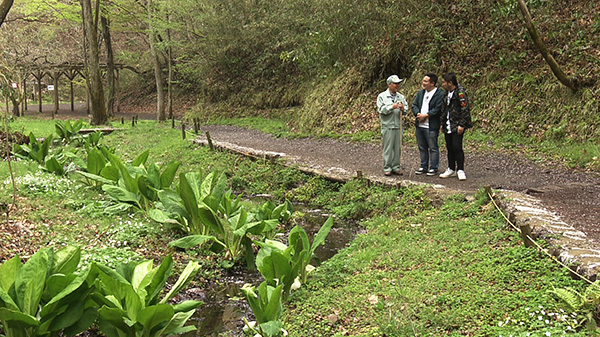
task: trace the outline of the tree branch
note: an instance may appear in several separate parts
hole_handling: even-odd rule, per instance
[[[575,91],[581,87],[577,80],[568,77],[563,71],[546,47],[534,25],[529,11],[524,0],[517,0],[521,12],[524,18],[527,29],[535,45],[551,69],[557,79],[564,85],[574,91]]]

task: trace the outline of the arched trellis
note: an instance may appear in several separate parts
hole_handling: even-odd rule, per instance
[[[54,87],[53,96],[54,105],[52,112],[53,118],[59,109],[59,78],[64,75],[69,81],[70,99],[70,109],[74,112],[74,89],[73,82],[76,77],[80,76],[85,79],[85,65],[82,63],[71,63],[53,64],[46,62],[42,64],[22,64],[18,66],[23,77],[22,87],[25,93],[27,92],[27,81],[32,75],[37,82],[37,94],[39,103],[38,112],[42,113],[42,80],[46,77],[51,79]],[[115,85],[117,92],[115,93],[116,99],[117,111],[119,111],[119,73],[121,69],[128,69],[137,73],[136,69],[122,64],[115,64],[114,66],[116,85]],[[23,99],[23,111],[27,111],[27,99]],[[106,64],[101,64],[101,69],[105,71],[108,69]],[[89,113],[89,95],[87,95],[87,108]]]

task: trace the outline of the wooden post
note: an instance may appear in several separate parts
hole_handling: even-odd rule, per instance
[[[185,122],[182,121],[182,127],[181,125],[182,135],[182,139],[186,139],[185,123]]]
[[[132,125],[131,123],[132,127],[135,127],[135,116],[132,116]]]
[[[486,199],[489,200],[491,200],[492,196],[492,190],[490,185],[488,185],[484,187],[484,191],[486,195]]]
[[[211,132],[207,131],[205,132],[209,147],[210,150],[214,152],[214,146],[211,139],[210,134],[210,133]]]
[[[121,123],[124,124],[124,117],[121,117]]]
[[[173,115],[171,118],[171,124],[172,128],[175,128],[175,120]]]
[[[527,224],[521,224],[519,227],[520,231],[521,238],[522,238],[524,243],[526,247],[530,247],[533,246],[533,243],[531,239],[531,229],[529,225]]]
[[[198,126],[197,119],[195,118],[193,118],[193,125],[194,133],[198,134]]]
[[[361,171],[357,171],[357,177],[358,179],[362,179],[363,177],[363,172]]]

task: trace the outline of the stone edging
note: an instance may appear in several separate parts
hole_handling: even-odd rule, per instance
[[[564,221],[556,214],[547,210],[539,199],[523,193],[506,190],[500,190],[495,193],[494,199],[509,220],[518,227],[526,223],[530,227],[534,238],[544,239],[550,246],[550,252],[562,262],[590,280],[595,281],[600,270],[600,250],[594,247],[594,243],[587,238],[586,234],[576,229]],[[345,182],[356,177],[355,172],[350,172],[342,168],[330,167],[311,167],[298,163],[298,158],[281,153],[259,150],[225,142],[213,142],[213,147],[253,158],[273,161],[277,160],[282,165],[295,167],[301,171],[322,176],[333,181]],[[411,185],[424,185],[430,187],[433,194],[464,193],[468,194],[473,192],[458,190],[452,191],[442,185],[425,183],[402,179],[390,178],[378,176],[363,176],[372,183],[403,187]],[[207,140],[199,138],[193,142],[203,145],[208,146]]]

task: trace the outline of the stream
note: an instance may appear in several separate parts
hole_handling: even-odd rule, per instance
[[[212,284],[205,289],[194,288],[185,291],[186,295],[203,301],[204,303],[188,321],[188,325],[192,324],[198,327],[196,331],[183,335],[187,337],[198,336],[219,336],[219,334],[228,333],[227,336],[243,336],[242,329],[244,325],[242,318],[246,317],[249,321],[253,320],[252,312],[240,290],[245,283],[251,283],[257,285],[262,282],[262,277],[258,271],[250,271],[244,270],[243,273],[238,273],[227,278],[220,283]],[[337,251],[345,247],[348,242],[352,240],[356,233],[357,229],[356,223],[351,221],[341,223],[334,220],[334,224],[324,244],[316,249],[315,254],[321,262],[325,261],[335,255]],[[300,218],[295,214],[296,223],[302,227],[307,233],[311,242],[314,236],[329,216],[323,209],[311,209],[307,206],[294,204],[295,212],[303,214]]]

